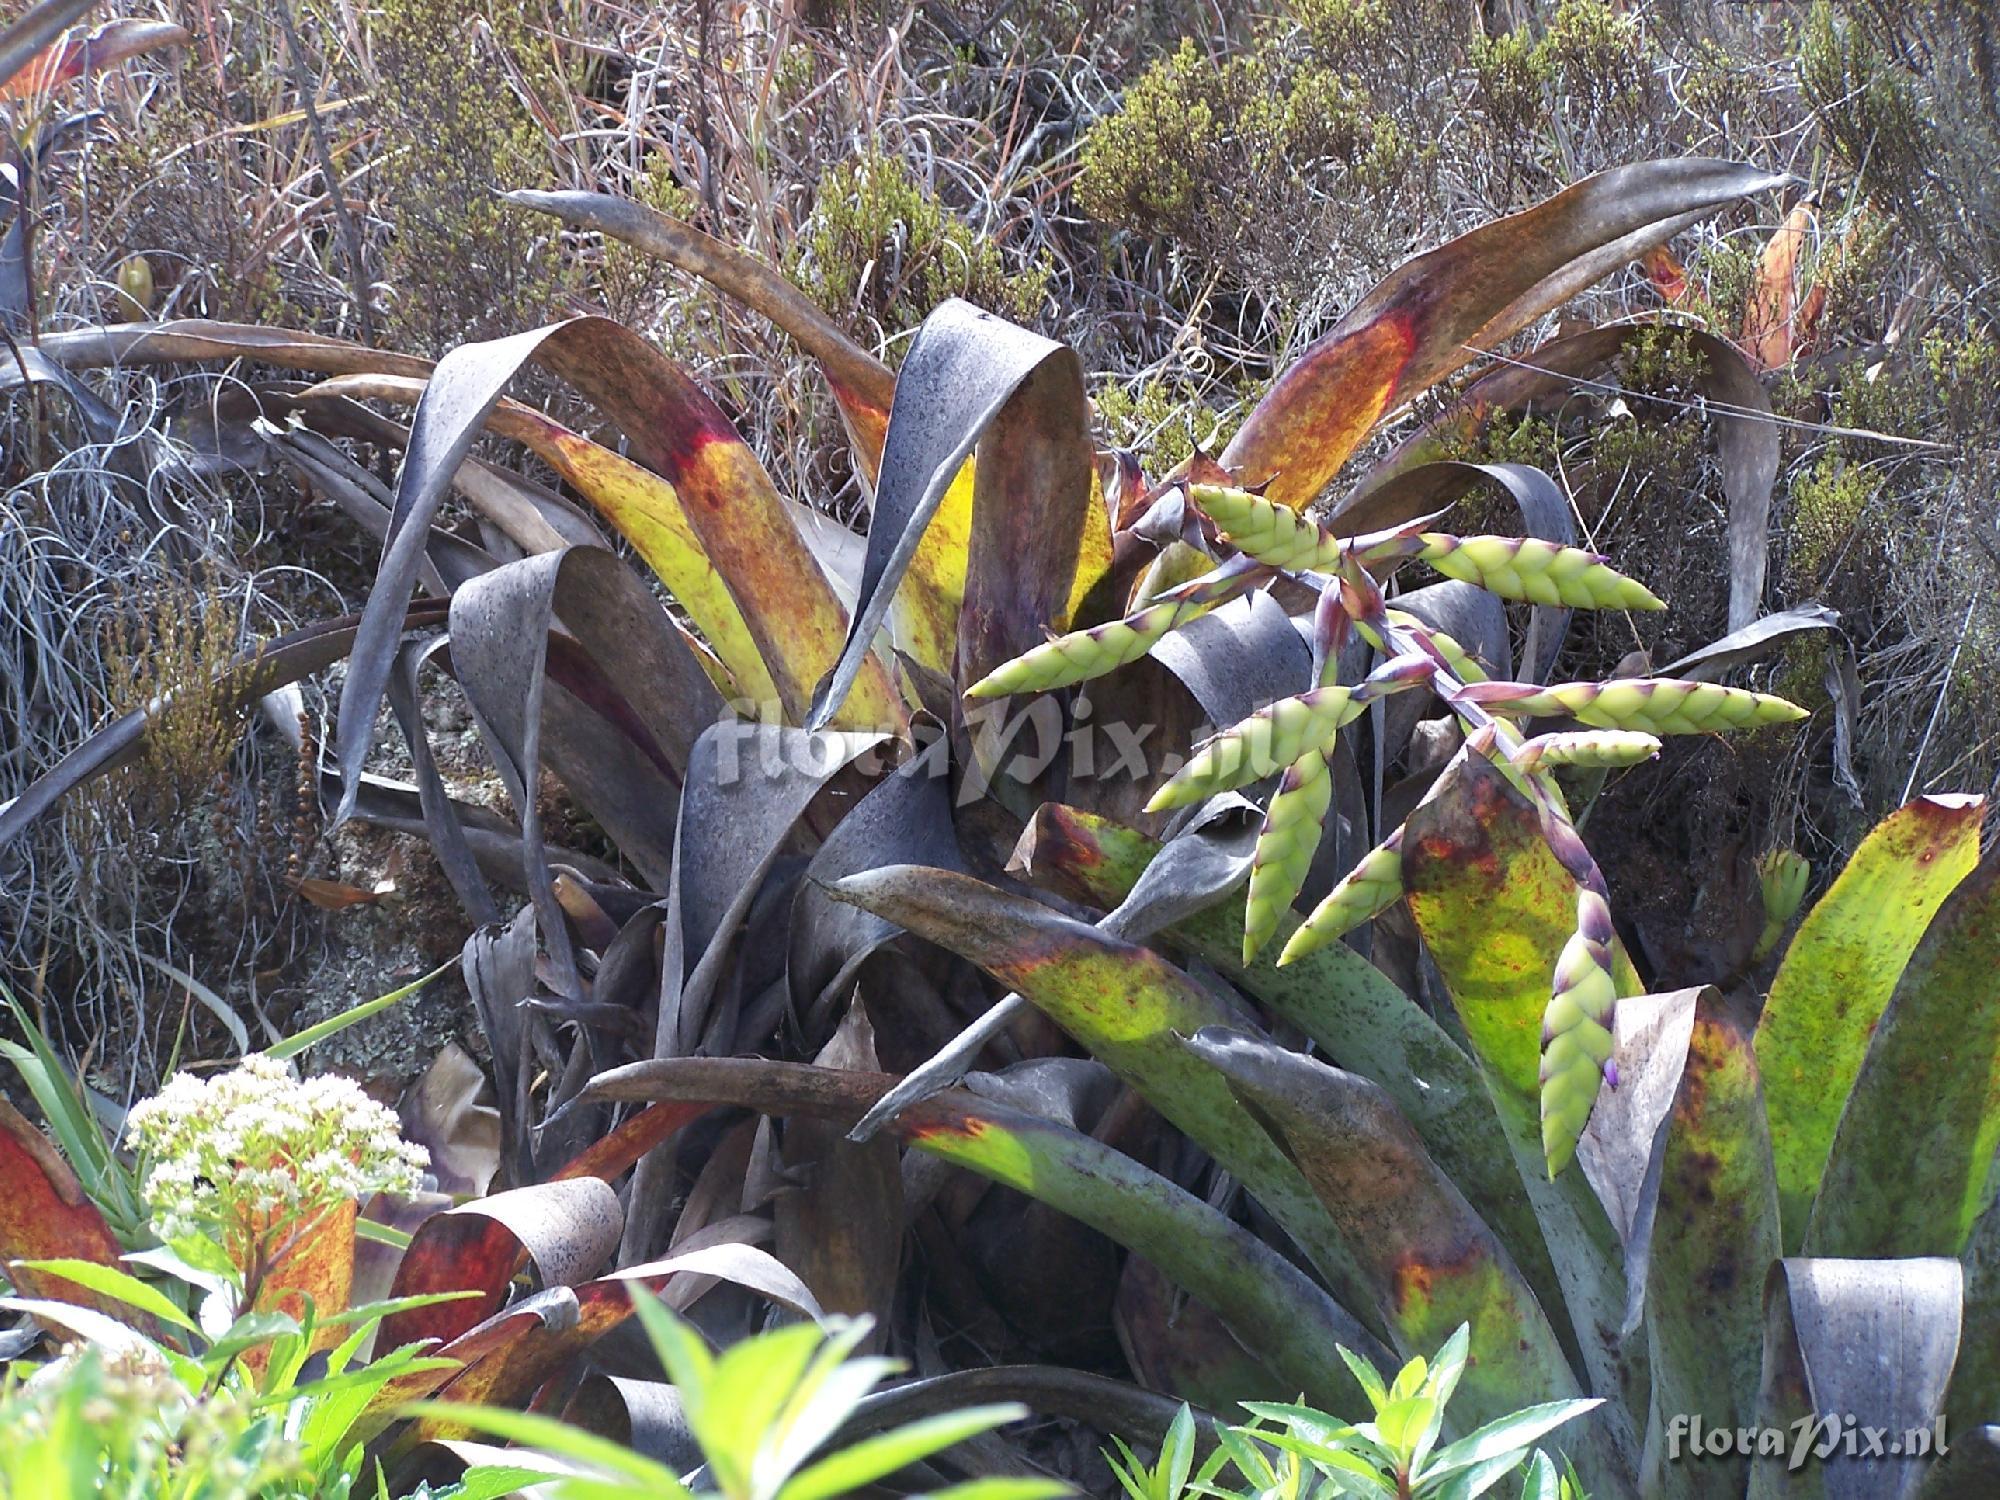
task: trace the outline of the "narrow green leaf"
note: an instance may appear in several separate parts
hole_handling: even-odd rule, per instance
[[[1885,819],[1865,839],[1831,887],[1803,920],[1772,985],[1753,1042],[1768,1111],[1787,1252],[1803,1243],[1812,1199],[1819,1186],[1841,1115],[1879,1020],[1934,914],[1977,861],[1984,799],[1958,796],[1919,798]]]
[[[359,1004],[301,1030],[266,1049],[266,1055],[280,1059],[288,1059],[321,1042],[417,994],[443,974],[458,967],[459,960],[455,957],[423,976],[395,990]]]
[[[431,1417],[468,1427],[632,1481],[663,1500],[680,1500],[691,1495],[670,1470],[620,1444],[546,1416],[450,1401],[425,1401],[403,1407],[398,1415],[409,1417]]]
[[[1027,1408],[1014,1403],[970,1407],[922,1419],[856,1443],[800,1472],[778,1492],[777,1500],[837,1500],[964,1440],[1028,1416]]]
[[[1482,1426],[1468,1436],[1437,1451],[1425,1471],[1425,1479],[1441,1477],[1517,1450],[1522,1454],[1544,1436],[1604,1405],[1600,1399],[1572,1399],[1534,1404]]]
[[[1992,1169],[2000,1139],[2000,858],[1989,858],[1945,900],[1908,963],[1872,1037],[1836,1134],[1804,1239],[1808,1254],[1868,1258],[1958,1254],[1993,1193]]]
[[[23,1268],[75,1284],[146,1312],[173,1326],[192,1332],[198,1332],[197,1325],[189,1315],[157,1288],[116,1267],[80,1259],[59,1258],[53,1259],[9,1262],[10,1269]]]

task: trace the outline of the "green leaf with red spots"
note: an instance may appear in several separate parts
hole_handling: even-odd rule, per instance
[[[52,1143],[4,1099],[0,1099],[0,1268],[16,1261],[77,1259],[115,1267],[123,1250],[102,1214]],[[68,1302],[93,1308],[115,1317],[129,1316],[118,1302],[80,1288],[76,1283],[19,1266],[5,1272],[24,1296]]]
[[[1384,1354],[1375,1338],[1292,1263],[1207,1203],[1107,1145],[1068,1127],[980,1095],[977,1074],[970,1085],[913,1103],[884,1127],[915,1147],[1000,1182],[1079,1220],[1146,1258],[1227,1323],[1244,1345],[1288,1384],[1337,1410],[1357,1411],[1360,1396],[1335,1349],[1341,1343],[1379,1360]],[[894,1083],[893,1076],[754,1059],[683,1058],[630,1064],[598,1077],[585,1098],[725,1103],[780,1116],[808,1115],[852,1123]],[[998,1091],[1004,1074],[985,1084]]]
[[[1345,945],[1330,944],[1281,969],[1268,956],[1246,966],[1241,959],[1243,908],[1235,902],[1221,901],[1176,922],[1160,935],[1170,947],[1207,963],[1301,1031],[1333,1062],[1382,1086],[1421,1138],[1425,1149],[1499,1235],[1565,1337],[1571,1337],[1552,1262],[1476,1064],[1442,1027],[1373,965]],[[1016,862],[1028,876],[1097,907],[1116,908],[1160,851],[1159,842],[1106,818],[1061,804],[1044,804],[1017,847]],[[1288,914],[1278,934],[1287,936],[1299,919]]]
[[[1427,1153],[1386,1092],[1368,1080],[1239,1032],[1211,1028],[1187,1040],[1189,1050],[1218,1071],[1310,1183],[1361,1258],[1363,1274],[1400,1357],[1407,1359],[1439,1346],[1463,1323],[1471,1326],[1470,1356],[1452,1411],[1473,1427],[1514,1412],[1527,1392],[1542,1400],[1581,1394],[1555,1333],[1506,1250]]]
[[[1764,1108],[1748,1032],[1712,990],[1697,996],[1686,1046],[1679,1056],[1646,1059],[1646,1064],[1678,1074],[1655,1153],[1645,1254],[1644,1312],[1655,1408],[1666,1417],[1684,1413],[1717,1430],[1750,1424],[1759,1392],[1764,1275],[1780,1254],[1776,1192]],[[1748,1466],[1718,1460],[1657,1465],[1648,1476],[1672,1500],[1698,1500],[1716,1493],[1740,1494]]]
[[[1864,840],[1828,891],[1804,918],[1774,979],[1756,1031],[1755,1049],[1769,1115],[1787,1250],[1800,1246],[1841,1115],[1883,1012],[1935,913],[1977,862],[1983,798],[1922,797],[1884,819]]]
[[[1561,1281],[1593,1393],[1635,1395],[1644,1375],[1640,1360],[1618,1337],[1627,1298],[1616,1234],[1581,1172],[1565,1172],[1551,1183],[1547,1177],[1540,1123],[1541,1028],[1558,955],[1574,931],[1577,889],[1544,840],[1537,814],[1489,761],[1476,756],[1458,762],[1432,798],[1411,812],[1402,845],[1406,897],[1420,933],[1443,978],[1460,1028],[1480,1069]],[[1641,989],[1625,955],[1614,946],[1614,971],[1622,994]]]
[[[848,877],[829,891],[975,963],[1041,1010],[1140,1093],[1161,1114],[1236,1175],[1308,1254],[1341,1299],[1356,1284],[1354,1258],[1305,1182],[1233,1096],[1223,1078],[1185,1052],[1176,1039],[1211,1025],[1242,1024],[1219,999],[1155,952],[1110,936],[1035,901],[994,888],[961,873],[901,864]]]
[[[1913,954],[1879,1022],[1840,1121],[1804,1237],[1808,1254],[1872,1258],[1959,1254],[1992,1196],[1996,1147],[2000,1147],[2000,857],[1989,857],[1946,898]]]
[[[1729,202],[1780,186],[1786,179],[1747,165],[1707,159],[1673,159],[1622,167],[1590,177],[1536,206],[1482,226],[1395,269],[1281,375],[1221,455],[1221,462],[1244,483],[1297,510],[1312,502],[1375,424],[1387,413],[1650,248]]]

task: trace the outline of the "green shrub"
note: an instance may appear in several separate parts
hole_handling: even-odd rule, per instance
[[[947,298],[958,296],[1016,321],[1036,322],[1043,312],[1047,277],[1038,266],[1011,270],[992,238],[957,218],[897,157],[871,151],[854,160],[835,163],[819,181],[813,208],[788,256],[787,269],[805,291],[831,315],[874,335],[915,325]]]

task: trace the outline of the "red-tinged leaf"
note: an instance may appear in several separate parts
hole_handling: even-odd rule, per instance
[[[1992,1169],[2000,1139],[2000,857],[1990,857],[1947,896],[1908,962],[1878,1023],[1840,1120],[1803,1242],[1808,1254],[1873,1258],[1959,1254],[1993,1195]]]
[[[1644,1375],[1618,1337],[1627,1299],[1615,1232],[1581,1172],[1565,1172],[1550,1184],[1541,1142],[1539,1082],[1542,1021],[1558,956],[1576,926],[1576,886],[1546,845],[1536,811],[1483,756],[1458,761],[1437,794],[1409,815],[1402,843],[1403,872],[1410,910],[1442,977],[1463,1034],[1481,1070],[1562,1283],[1593,1393],[1626,1392],[1630,1408]],[[1614,968],[1622,994],[1637,993],[1641,987],[1622,951],[1614,948]]]
[[[1678,305],[1686,299],[1688,291],[1685,269],[1667,246],[1663,244],[1653,248],[1640,257],[1640,264],[1655,291],[1670,306]]]
[[[1857,849],[1837,879],[1801,923],[1775,976],[1757,1027],[1754,1045],[1769,1115],[1787,1250],[1800,1246],[1841,1115],[1883,1012],[1934,915],[1977,862],[1984,800],[1967,796],[1922,797],[1882,820]]]
[[[836,665],[815,692],[809,728],[830,722],[847,699],[931,523],[976,445],[971,530],[957,636],[958,679],[968,683],[1033,646],[1066,619],[1085,532],[1101,527],[1108,561],[1108,519],[1096,495],[1080,364],[1074,352],[952,298],[927,317],[898,376],[854,621]]]
[[[1518,361],[1501,364],[1466,385],[1445,414],[1394,449],[1334,511],[1329,523],[1342,531],[1375,529],[1430,510],[1457,497],[1463,486],[1450,470],[1434,464],[1438,456],[1475,438],[1497,414],[1531,412],[1567,399],[1581,383],[1615,378],[1616,363],[1629,344],[1663,335],[1684,343],[1703,360],[1696,387],[1715,404],[1709,411],[1729,506],[1731,630],[1746,627],[1760,611],[1767,562],[1769,510],[1780,459],[1780,441],[1768,394],[1742,352],[1732,342],[1701,330],[1676,328],[1663,332],[1655,322],[1613,324],[1550,340]],[[1627,398],[1641,405],[1641,392]]]
[[[357,1204],[349,1199],[316,1219],[277,1263],[259,1293],[256,1311],[283,1313],[300,1320],[304,1315],[308,1299],[318,1315],[325,1318],[348,1309],[355,1277]],[[316,1329],[313,1349],[330,1349],[348,1335],[350,1329],[338,1325]],[[268,1345],[246,1350],[243,1360],[253,1369],[261,1370],[269,1355]]]
[[[1297,1267],[1202,1200],[1090,1136],[959,1088],[916,1102],[884,1127],[910,1143],[1064,1211],[1152,1261],[1172,1279],[1222,1317],[1251,1351],[1292,1388],[1341,1412],[1356,1410],[1358,1393],[1334,1349],[1339,1343],[1377,1360],[1385,1355],[1376,1339]],[[633,1064],[600,1076],[584,1097],[615,1099],[704,1100],[779,1115],[810,1114],[852,1123],[892,1084],[892,1077],[752,1059],[684,1058]]]
[[[32,58],[22,69],[0,85],[0,100],[13,101],[48,91],[93,72],[102,71],[132,57],[160,47],[185,45],[191,37],[183,27],[169,22],[122,19],[109,22],[84,35],[70,34]]]
[[[365,1415],[349,1430],[357,1441],[371,1441],[395,1420],[395,1413],[405,1404],[431,1396],[462,1374],[511,1349],[541,1324],[546,1314],[548,1293],[539,1295],[497,1313],[430,1353],[455,1362],[452,1366],[415,1371],[389,1383],[368,1402]],[[378,1330],[376,1348],[385,1350],[394,1347]]]
[[[642,1287],[676,1308],[686,1306],[674,1293],[688,1284],[727,1280],[750,1289],[808,1318],[821,1319],[823,1311],[797,1276],[768,1253],[748,1244],[724,1243],[697,1248],[601,1277],[579,1286],[552,1288],[524,1301],[519,1308],[534,1315],[513,1324],[509,1335],[451,1379],[443,1391],[444,1400],[502,1406],[520,1405],[539,1390],[559,1380],[585,1350],[632,1315],[632,1287]],[[462,1431],[455,1423],[422,1417],[404,1441],[417,1441]]]
[[[1221,455],[1222,464],[1251,486],[1267,485],[1269,498],[1297,509],[1311,503],[1379,418],[1593,283],[1707,214],[1737,199],[1779,186],[1785,179],[1745,165],[1705,159],[1674,159],[1623,167],[1588,178],[1537,206],[1491,223],[1407,262],[1384,279],[1280,376]]]
[[[531,1261],[544,1287],[565,1287],[598,1271],[615,1253],[624,1217],[616,1193],[597,1177],[582,1177],[501,1192],[431,1217],[417,1230],[398,1270],[393,1289],[394,1297],[474,1290],[481,1296],[400,1311],[385,1319],[377,1344],[385,1349],[430,1337],[447,1343],[498,1311],[519,1268]]]
[[[80,1259],[115,1267],[123,1250],[101,1213],[54,1145],[4,1099],[0,1099],[0,1267],[17,1260]],[[123,1319],[132,1316],[123,1304],[83,1289],[71,1281],[8,1265],[6,1275],[24,1296],[80,1304]]]
[[[350,653],[361,619],[352,616],[316,624],[277,638],[241,656],[221,673],[215,688],[222,700],[234,708],[251,703],[266,693],[329,666]],[[0,810],[0,847],[14,839],[78,785],[127,763],[139,750],[148,726],[147,714],[135,709],[99,729]],[[435,626],[444,621],[448,600],[427,599],[414,602],[398,623],[401,631]]]
[[[376,714],[390,669],[389,622],[414,585],[421,540],[457,469],[507,385],[523,366],[532,362],[569,381],[624,431],[633,457],[673,485],[696,535],[738,603],[778,689],[782,711],[793,718],[804,712],[813,681],[836,659],[847,619],[829,582],[758,461],[713,402],[650,344],[605,319],[582,318],[506,339],[459,347],[441,361],[417,410],[399,484],[395,519],[342,693],[338,742],[347,811],[373,738]],[[884,728],[900,728],[906,717],[880,663],[870,656],[855,663],[857,688],[846,717]]]
[[[674,486],[658,474],[568,428],[542,412],[504,398],[486,416],[486,430],[527,446],[602,514],[656,574],[727,670],[734,696],[758,704],[778,702],[778,692],[758,642],[728,586],[710,558]],[[413,404],[421,400],[427,382],[395,375],[338,376],[316,386],[310,394],[325,398],[381,399]]]
[[[704,1113],[707,1107],[660,1103],[641,1110],[559,1169],[550,1180],[560,1181],[589,1176],[610,1183],[632,1168],[641,1157]]]
[[[1581,1394],[1558,1339],[1504,1247],[1423,1149],[1410,1126],[1378,1084],[1236,1031],[1205,1030],[1185,1045],[1216,1069],[1301,1170],[1361,1258],[1363,1271],[1400,1357],[1407,1359],[1435,1350],[1463,1324],[1471,1325],[1470,1356],[1451,1410],[1469,1429],[1514,1412],[1527,1392],[1551,1401]],[[1597,1486],[1630,1469],[1629,1456],[1595,1443],[1584,1455],[1586,1473],[1602,1466],[1607,1477],[1591,1476]],[[1592,1428],[1593,1438],[1609,1437],[1609,1429]]]
[[[1770,372],[1790,364],[1797,350],[1797,285],[1799,264],[1809,240],[1817,228],[1816,203],[1809,197],[1798,203],[1763,248],[1747,296],[1739,345],[1760,371]]]
[[[94,0],[41,0],[0,32],[0,84],[9,81],[45,49],[55,43],[65,29],[93,8]]]
[[[1356,1279],[1352,1248],[1345,1244],[1308,1186],[1213,1070],[1187,1054],[1176,1039],[1210,1025],[1240,1025],[1213,994],[1152,951],[1085,925],[1033,900],[998,890],[969,876],[924,867],[892,866],[846,878],[830,891],[966,958],[1027,999],[1139,1092],[1159,1113],[1236,1174],[1312,1259],[1345,1303]]]

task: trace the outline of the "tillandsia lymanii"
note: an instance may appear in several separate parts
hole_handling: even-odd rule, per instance
[[[1533,804],[1550,851],[1576,884],[1576,926],[1555,965],[1541,1036],[1540,1092],[1544,1154],[1551,1177],[1569,1163],[1603,1084],[1617,1085],[1612,1056],[1615,942],[1605,879],[1576,829],[1554,768],[1631,766],[1658,753],[1661,736],[1751,728],[1803,718],[1806,711],[1776,696],[1709,683],[1650,677],[1552,685],[1489,680],[1458,641],[1390,605],[1381,584],[1405,563],[1418,562],[1505,599],[1572,608],[1658,610],[1663,602],[1594,553],[1532,537],[1460,536],[1423,529],[1434,517],[1366,535],[1342,536],[1249,489],[1194,482],[1187,495],[1237,553],[1201,576],[1166,590],[1126,619],[1059,637],[997,668],[967,692],[977,698],[1055,690],[1103,675],[1144,655],[1169,632],[1284,573],[1324,578],[1314,624],[1314,687],[1270,705],[1209,739],[1151,801],[1152,811],[1186,806],[1274,775],[1282,777],[1268,803],[1249,879],[1244,942],[1246,964],[1268,942],[1305,882],[1332,797],[1327,758],[1341,730],[1381,697],[1423,685],[1451,709],[1467,731],[1459,756],[1484,756]],[[1277,960],[1285,965],[1358,927],[1404,895],[1400,827],[1353,867],[1293,932]],[[1338,648],[1351,629],[1371,646],[1382,663],[1352,687],[1337,683]],[[1563,717],[1586,727],[1529,736],[1515,721]]]

